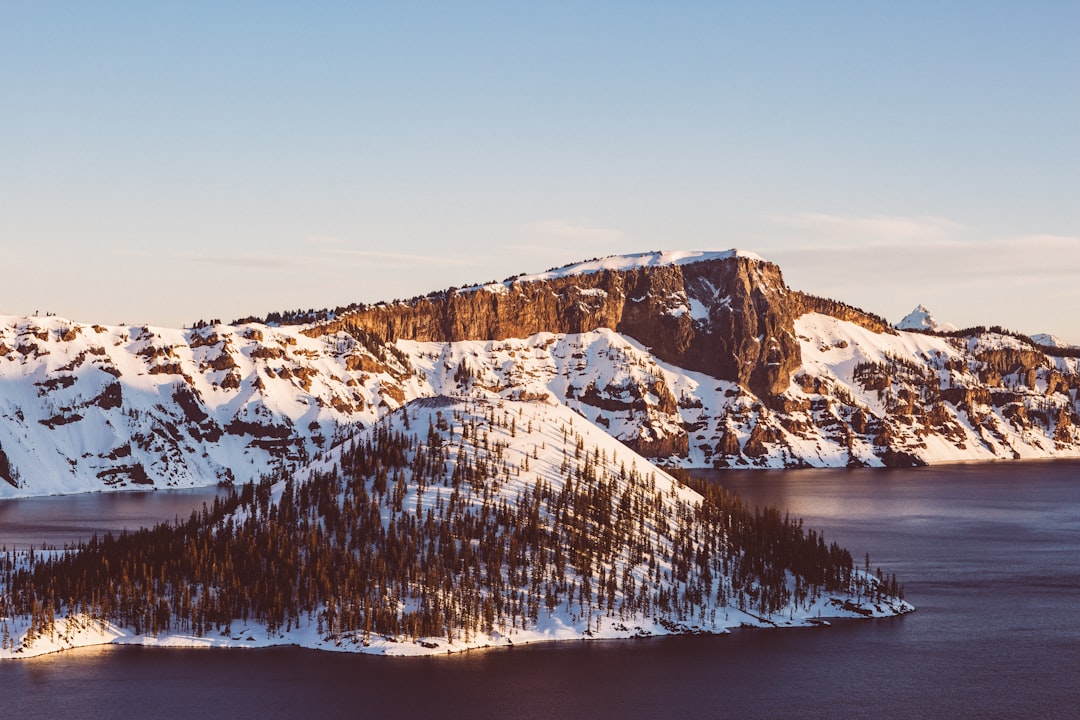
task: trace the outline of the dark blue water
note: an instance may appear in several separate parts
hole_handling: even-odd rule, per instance
[[[289,648],[262,650],[156,650],[140,648],[90,649],[30,660],[0,663],[0,716],[21,718],[192,717],[276,718],[280,717],[643,718],[907,718],[930,717],[1009,718],[1075,718],[1080,704],[1080,462],[962,466],[895,471],[792,471],[777,473],[724,473],[714,476],[752,504],[786,506],[861,557],[867,549],[886,573],[897,572],[918,612],[899,619],[839,623],[822,629],[739,631],[728,636],[558,644],[478,652],[455,657],[402,659],[330,654]]]
[[[203,503],[212,505],[215,496],[226,491],[215,487],[178,490],[99,493],[0,500],[0,546],[9,550],[46,545],[59,547],[89,540],[93,535],[151,526],[163,521],[186,520],[193,510],[201,510]]]

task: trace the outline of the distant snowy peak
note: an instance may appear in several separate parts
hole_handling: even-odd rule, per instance
[[[1052,347],[1062,349],[1068,349],[1080,347],[1052,334],[1040,333],[1031,336],[1032,340],[1039,345],[1047,347]]]
[[[617,255],[580,262],[534,274],[520,275],[503,283],[498,283],[468,287],[462,290],[474,290],[482,288],[492,290],[494,285],[506,285],[512,283],[538,282],[605,271],[628,271],[643,268],[690,264],[694,263],[744,258],[760,262],[766,262],[763,258],[752,252],[736,249],[730,249],[723,251],[690,251],[684,250],[656,251],[624,255]]]
[[[894,327],[899,330],[927,330],[945,332],[950,332],[959,329],[951,323],[946,323],[938,322],[924,305],[918,304],[916,308],[898,323]]]
[[[905,330],[923,330],[934,329],[936,324],[927,308],[920,303],[915,309],[894,326],[896,329]]]

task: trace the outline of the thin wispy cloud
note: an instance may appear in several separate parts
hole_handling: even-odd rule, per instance
[[[397,264],[402,265],[420,263],[427,265],[440,265],[465,266],[477,264],[474,258],[457,255],[415,254],[363,250],[333,250],[328,254],[366,259],[385,264]]]
[[[840,215],[820,213],[803,213],[792,215],[766,217],[767,222],[776,227],[796,232],[807,238],[826,242],[825,246],[815,246],[816,250],[830,249],[829,244],[834,248],[849,247],[853,244],[862,245],[929,244],[960,243],[968,227],[946,218],[931,216],[890,216],[886,215],[864,216]]]
[[[347,243],[346,239],[335,236],[327,236],[313,235],[304,238],[303,243],[306,245],[320,247],[341,247]]]
[[[517,243],[503,246],[503,250],[516,256],[553,257],[564,257],[569,251],[565,245]],[[582,256],[588,253],[588,249],[582,250],[579,248],[574,254],[576,259],[581,260],[586,259]]]
[[[109,251],[109,255],[115,257],[151,258],[160,257],[161,253],[148,250],[138,249],[114,249]]]
[[[967,264],[985,275],[994,275],[1007,278],[1034,277],[1046,278],[1072,276],[1080,286],[1080,236],[1071,236],[1048,234],[1033,234],[1022,236],[994,239],[978,245],[977,252],[970,253]]]
[[[519,240],[502,246],[503,252],[508,255],[507,261],[517,267],[530,263],[523,258],[533,257],[534,267],[546,267],[582,260],[591,256],[617,254],[624,251],[628,235],[621,230],[580,220],[550,219],[526,224],[520,227]]]
[[[1080,240],[1080,236],[1074,236],[1050,234],[1032,234],[1023,236],[1002,239],[1001,244],[1025,250],[1053,251],[1069,253],[1068,255],[1059,259],[1069,261],[1080,262]]]
[[[222,267],[249,269],[288,269],[307,261],[301,257],[289,257],[266,255],[248,255],[246,256],[197,256],[186,258],[191,262]]]
[[[965,225],[945,218],[925,216],[853,216],[810,213],[768,218],[770,248],[762,248],[769,258],[779,263],[791,286],[840,299],[898,320],[917,303],[928,304],[941,318],[959,325],[998,324],[1033,332],[1068,327],[1070,311],[1080,300],[1080,236],[1036,232],[1020,236],[997,236],[990,230]]]
[[[772,247],[768,254],[793,271],[801,267],[813,267],[817,273],[826,268],[835,268],[845,279],[845,284],[859,285],[865,272],[891,268],[890,277],[881,277],[878,286],[892,282],[907,283],[917,278],[946,280],[954,286],[979,284],[992,277],[998,281],[1031,277],[1058,277],[1074,275],[1080,283],[1080,237],[1050,234],[1035,234],[1012,237],[995,237],[944,219],[939,222],[901,222],[902,218],[891,218],[889,222],[852,222],[851,227],[893,228],[893,235],[879,234],[876,241],[867,236],[851,235],[851,242],[830,242],[833,236],[812,235]],[[832,222],[822,222],[817,228],[834,227]],[[842,255],[843,265],[837,265],[837,255]]]
[[[563,220],[546,220],[532,224],[528,229],[543,237],[579,242],[616,244],[625,238],[625,233],[617,229],[592,225],[587,223]]]

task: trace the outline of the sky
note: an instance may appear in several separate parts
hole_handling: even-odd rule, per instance
[[[592,257],[660,249],[747,249],[779,264],[790,287],[841,300],[897,321],[920,303],[956,326],[998,325],[1026,333],[1050,332],[1080,344],[1080,2],[1074,0],[1015,2],[793,2],[409,2],[0,2],[0,314],[54,313],[77,321],[178,326],[209,320],[400,298],[544,269]]]

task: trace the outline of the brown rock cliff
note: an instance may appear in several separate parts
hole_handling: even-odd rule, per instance
[[[684,264],[604,271],[533,281],[514,281],[470,290],[453,290],[411,301],[365,307],[306,331],[313,336],[336,332],[361,330],[384,338],[442,342],[523,338],[540,332],[579,333],[607,327],[648,346],[659,359],[722,379],[738,382],[760,396],[773,396],[787,389],[792,374],[801,366],[800,350],[792,329],[798,308],[776,265],[742,256]]]

